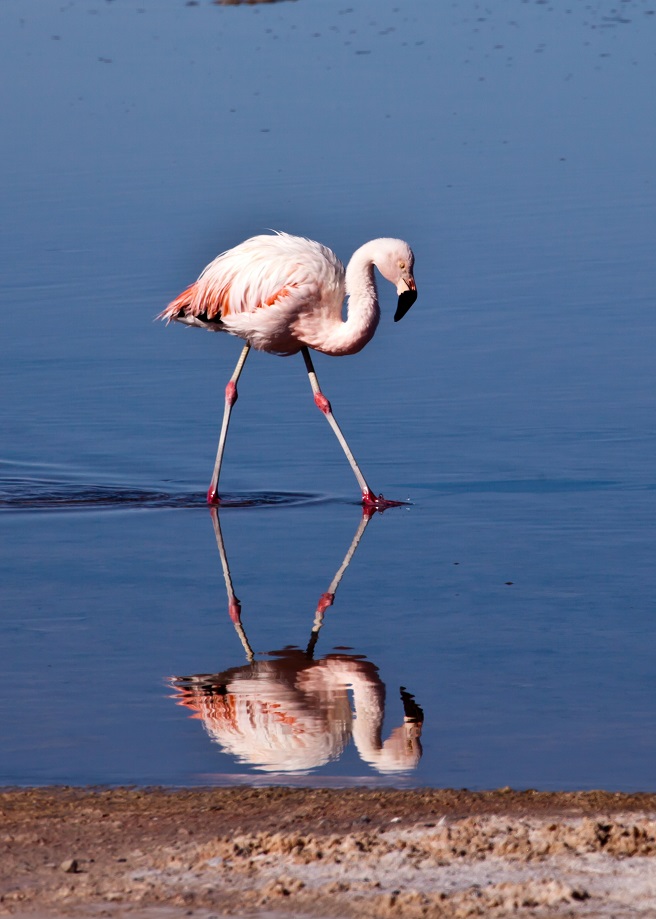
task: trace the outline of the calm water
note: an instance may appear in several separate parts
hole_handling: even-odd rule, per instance
[[[362,782],[437,786],[656,789],[655,472],[656,122],[652,116],[656,66],[656,10],[651,2],[557,4],[502,1],[490,9],[474,2],[299,2],[232,7],[175,0],[47,5],[7,0],[0,6],[0,78],[2,85],[0,320],[0,673],[0,783]],[[415,250],[419,301],[401,324],[392,323],[394,291],[381,286],[384,316],[374,341],[357,358],[316,359],[318,375],[372,487],[411,504],[363,521],[355,482],[328,427],[313,406],[302,359],[252,355],[242,379],[221,483],[228,499],[217,526],[204,502],[218,434],[224,387],[241,347],[236,339],[153,323],[153,318],[216,253],[269,226],[320,239],[346,260],[362,241],[385,234],[407,238]],[[227,568],[242,610],[240,629],[230,619]]]

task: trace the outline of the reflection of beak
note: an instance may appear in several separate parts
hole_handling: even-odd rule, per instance
[[[416,285],[413,277],[409,274],[408,278],[402,278],[397,285],[398,301],[397,308],[394,317],[394,321],[396,322],[403,318],[417,299]]]

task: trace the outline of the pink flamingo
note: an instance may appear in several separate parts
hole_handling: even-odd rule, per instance
[[[219,505],[218,483],[232,407],[237,400],[237,383],[251,347],[280,355],[302,353],[317,407],[322,411],[334,431],[360,486],[363,505],[379,508],[398,503],[376,496],[365,479],[332,412],[330,401],[322,394],[308,348],[335,356],[356,354],[372,339],[381,316],[373,266],[397,288],[398,300],[394,321],[401,319],[415,302],[417,295],[413,272],[414,256],[408,244],[399,239],[383,238],[367,242],[354,253],[346,269],[331,250],[314,241],[284,233],[253,237],[216,257],[203,271],[197,281],[171,302],[158,318],[233,334],[246,342],[225,391],[225,408],[216,459],[207,498],[209,504]],[[349,296],[346,321],[341,317],[345,294]]]

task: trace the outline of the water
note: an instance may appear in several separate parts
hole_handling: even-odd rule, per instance
[[[648,2],[594,3],[583,9],[506,1],[489,10],[475,3],[282,3],[235,7],[85,2],[38,10],[10,0],[0,10],[3,123],[1,210],[0,415],[1,783],[134,783],[293,782],[654,790],[656,707],[654,538],[656,205],[653,171],[656,123],[648,116],[656,71],[656,13]],[[219,518],[234,591],[241,602],[242,638],[229,618],[224,573],[205,494],[217,440],[225,384],[240,351],[239,341],[151,321],[217,252],[271,226],[330,244],[344,260],[365,239],[388,234],[407,238],[415,251],[419,300],[401,323],[393,324],[394,291],[381,285],[383,318],[374,341],[355,359],[316,358],[318,377],[373,488],[412,504],[372,517],[318,630],[316,613],[362,522],[356,486],[331,432],[313,405],[301,359],[251,355],[242,379],[221,483],[228,501]],[[245,724],[260,723],[257,747]]]

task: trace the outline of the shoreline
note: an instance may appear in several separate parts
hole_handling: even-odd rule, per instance
[[[0,788],[0,914],[36,917],[103,915],[121,917],[235,916],[398,917],[404,919],[438,916],[656,916],[656,794],[643,793],[432,790],[289,788],[281,786],[200,788],[80,788],[68,787]]]

